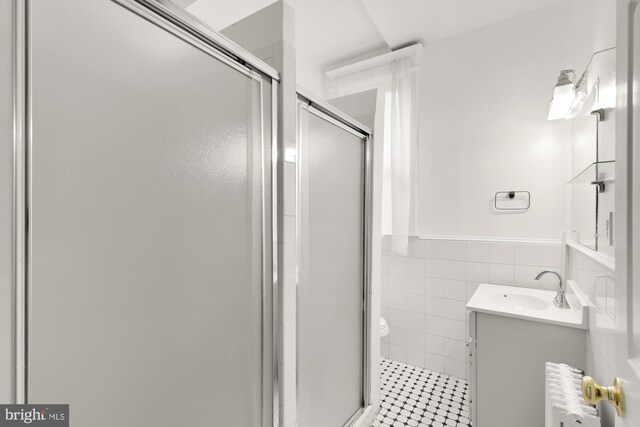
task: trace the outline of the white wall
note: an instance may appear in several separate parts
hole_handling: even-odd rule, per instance
[[[563,231],[569,231],[570,193],[572,128],[569,121],[546,121],[546,115],[553,86],[561,69],[572,68],[582,72],[595,51],[615,45],[615,2],[604,0],[568,0],[562,3],[427,45],[423,53],[420,70],[418,234],[422,236],[455,236],[460,240],[424,240],[411,244],[408,257],[398,257],[387,252],[383,258],[382,291],[382,313],[389,321],[391,332],[380,348],[385,356],[456,376],[466,374],[463,368],[461,323],[458,300],[469,297],[479,281],[534,286],[532,275],[548,267],[559,268],[558,246],[520,243],[501,251],[498,239],[561,239]],[[614,374],[612,344],[615,320],[614,272],[571,250],[566,277],[574,279],[593,300],[587,346],[587,370],[596,380],[607,383]],[[526,214],[496,214],[489,206],[496,190],[520,189],[531,191],[532,207]],[[603,406],[603,426],[613,426],[613,413]],[[484,241],[467,240],[466,236],[488,238]],[[434,245],[443,248],[429,252]],[[554,287],[555,282],[540,285]],[[600,147],[609,152],[612,147]]]
[[[563,121],[547,122],[548,105],[559,70],[570,67],[569,21],[573,12],[569,2],[563,2],[498,23],[435,42],[426,46],[421,58],[419,90],[419,164],[418,231],[419,235],[546,239],[560,240],[568,222],[568,192],[565,184],[569,178],[570,123]],[[502,190],[526,190],[531,192],[531,207],[527,213],[497,213],[491,207],[494,193]]]
[[[377,99],[377,89],[373,89],[364,92],[331,99],[327,102],[339,110],[353,118],[373,130],[375,126],[376,107]]]
[[[570,37],[573,68],[580,72],[585,69],[590,58],[594,52],[615,46],[616,42],[616,2],[611,0],[569,0],[572,12],[569,23],[571,31]]]
[[[326,98],[323,89],[324,77],[321,65],[313,60],[313,54],[303,50],[296,49],[296,76],[298,85],[315,95],[323,99]]]

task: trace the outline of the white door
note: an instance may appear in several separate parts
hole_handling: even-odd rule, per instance
[[[640,14],[638,8],[638,0],[619,0],[618,5],[618,85],[620,89],[618,111],[622,112],[618,128],[616,176],[618,181],[616,187],[617,236],[616,257],[616,373],[621,379],[625,400],[625,413],[623,417],[616,417],[616,427],[640,427],[640,154],[637,150],[640,146]],[[631,97],[625,96],[630,93]]]

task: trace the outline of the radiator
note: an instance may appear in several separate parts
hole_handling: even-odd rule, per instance
[[[581,389],[581,382],[585,372],[564,364],[547,362],[545,368],[545,427],[600,427],[600,418],[597,409],[583,400]]]

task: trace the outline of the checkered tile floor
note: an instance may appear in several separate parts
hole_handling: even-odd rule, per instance
[[[468,385],[465,380],[429,371],[421,368],[390,360],[382,359],[381,366],[382,372],[381,409],[371,427],[407,427],[471,427],[468,395]]]

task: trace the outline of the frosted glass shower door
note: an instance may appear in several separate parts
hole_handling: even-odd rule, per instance
[[[270,142],[262,128],[272,122],[259,100],[270,106],[270,80],[264,80],[247,68],[236,66],[199,42],[154,21],[109,0],[30,1],[31,105],[29,248],[28,401],[34,403],[69,403],[72,426],[100,427],[261,426],[269,411],[271,383],[264,384],[271,351],[263,351],[271,337],[261,329],[272,304],[262,282],[269,283],[269,212],[265,212],[270,191]]]
[[[342,427],[351,421],[364,406],[365,234],[365,140],[343,126],[301,102],[299,111],[300,141],[300,234],[299,329],[298,334],[299,368],[298,383],[299,389],[300,425],[304,427]]]

